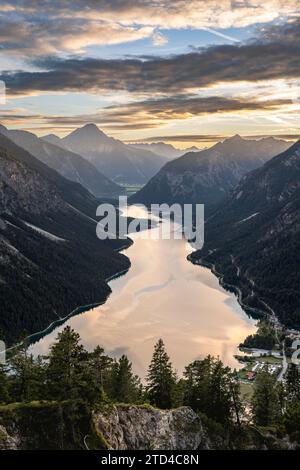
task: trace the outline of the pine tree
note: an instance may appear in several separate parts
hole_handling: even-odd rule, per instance
[[[269,372],[268,366],[265,366],[263,370],[258,373],[254,385],[254,391],[252,399],[252,409],[254,420],[257,425],[266,426],[274,424],[278,421],[280,414],[280,402],[276,383],[277,381],[276,376]]]
[[[283,418],[283,423],[287,432],[292,438],[292,440],[294,440],[300,443],[300,402],[297,400],[293,400],[292,402],[288,403],[288,405]]]
[[[47,373],[48,377],[48,381],[49,393],[52,398],[63,400],[73,398],[87,398],[89,390],[88,378],[88,368],[86,367],[87,359],[87,353],[79,342],[80,338],[79,334],[67,326],[62,332],[58,333],[57,339],[51,348],[49,358],[49,364]]]
[[[91,370],[91,375],[93,378],[96,387],[99,394],[99,400],[104,399],[108,390],[111,373],[112,363],[113,365],[113,359],[106,355],[104,349],[99,346],[97,346],[94,350],[89,356],[89,363]]]
[[[112,388],[111,392],[114,400],[127,403],[140,401],[141,396],[141,384],[139,378],[133,374],[132,369],[132,364],[126,355],[122,355],[120,359],[114,363],[112,370]]]
[[[147,381],[147,395],[151,404],[164,409],[172,407],[172,398],[174,389],[176,382],[176,377],[173,371],[171,362],[166,350],[162,339],[159,339],[154,348],[153,356],[148,370]]]
[[[11,381],[11,392],[12,398],[16,401],[27,401],[44,398],[45,369],[40,358],[34,359],[33,355],[28,355],[26,346],[22,346],[10,356],[8,360],[11,372],[12,372]]]
[[[196,411],[202,412],[217,422],[224,424],[228,423],[233,420],[240,426],[240,417],[242,410],[242,405],[239,386],[235,373],[230,370],[230,368],[224,366],[220,360],[208,355],[205,359],[195,361],[187,366],[184,374],[186,381],[186,387],[184,399],[184,403],[190,406]]]

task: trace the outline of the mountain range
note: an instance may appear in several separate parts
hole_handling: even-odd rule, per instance
[[[0,134],[4,135],[21,147],[25,149],[45,164],[59,172],[64,177],[72,181],[80,183],[97,197],[112,197],[122,192],[122,188],[111,181],[80,155],[69,151],[51,143],[46,142],[39,138],[33,133],[21,130],[9,130],[1,124],[0,129]]]
[[[105,280],[117,272],[127,269],[130,264],[128,258],[116,251],[122,246],[128,245],[130,241],[118,240],[100,241],[96,236],[96,224],[95,215],[99,201],[80,184],[69,181],[37,159],[4,135],[0,134],[0,291],[1,300],[0,328],[6,342],[10,344],[26,334],[36,332],[69,313],[78,306],[104,301],[111,290]]]
[[[84,158],[67,149],[65,145],[82,145],[90,139],[90,149],[106,138],[96,126],[88,125],[61,139],[53,135],[42,139],[24,131],[8,131],[3,125],[0,129],[0,291],[2,306],[0,317],[0,329],[6,332],[5,340],[10,345],[26,333],[39,331],[81,305],[102,302],[111,291],[105,280],[117,272],[128,269],[130,260],[116,251],[122,246],[129,245],[130,241],[111,240],[101,241],[97,239],[95,215],[99,200],[81,184],[81,176],[71,182],[73,172],[91,166],[93,176],[106,179]],[[191,261],[212,267],[222,278],[225,284],[239,287],[243,302],[248,307],[274,312],[287,326],[300,327],[299,296],[300,164],[300,142],[292,146],[287,142],[270,138],[252,141],[235,136],[204,151],[187,154],[169,163],[139,192],[131,198],[131,202],[204,202],[209,209],[205,230],[205,244],[203,250],[192,253]],[[69,178],[62,176],[67,167]]]
[[[143,203],[147,205],[154,203],[204,203],[207,211],[219,203],[247,172],[257,168],[274,156],[287,149],[292,144],[288,142],[270,137],[259,140],[247,140],[237,135],[220,142],[206,150],[188,153],[168,163],[138,192],[131,197],[130,203]]]
[[[164,156],[143,148],[137,148],[131,145],[127,145],[120,141],[108,136],[103,132],[94,124],[88,124],[75,130],[65,137],[61,139],[56,135],[45,136],[43,139],[70,151],[79,153],[88,161],[95,166],[98,170],[116,183],[131,184],[144,184],[165,164],[168,159]]]
[[[286,326],[300,329],[300,273],[299,269],[300,261],[300,140],[286,151],[273,158],[261,167],[245,176],[205,223],[205,244],[203,250],[192,253],[191,258],[194,262],[204,264],[214,269],[222,279],[224,284],[239,286],[244,304],[276,315]]]
[[[149,150],[157,154],[165,157],[171,160],[179,157],[189,152],[196,152],[200,149],[194,146],[184,149],[179,149],[174,147],[173,145],[162,142],[154,142],[152,143],[139,143],[131,144],[131,146],[137,149]]]

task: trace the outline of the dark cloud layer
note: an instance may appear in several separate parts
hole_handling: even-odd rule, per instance
[[[287,100],[249,101],[234,99],[228,99],[216,96],[214,97],[204,98],[189,96],[177,96],[170,98],[165,98],[158,100],[149,100],[133,103],[117,107],[107,107],[102,109],[100,113],[66,116],[27,114],[23,115],[17,112],[4,112],[0,113],[0,119],[5,125],[15,124],[26,126],[28,121],[35,122],[43,127],[48,126],[52,128],[69,129],[84,125],[88,122],[93,122],[104,128],[106,131],[110,131],[150,129],[159,127],[163,124],[175,119],[182,120],[195,116],[205,115],[219,113],[240,112],[244,112],[256,110],[271,110],[278,109],[282,106],[291,103]],[[196,139],[196,135],[192,140]]]
[[[15,1],[0,5],[0,32],[1,50],[4,55],[17,52],[24,55],[27,70],[7,70],[0,73],[0,79],[5,82],[8,95],[15,96],[47,92],[84,92],[97,93],[119,91],[131,94],[128,104],[104,108],[98,114],[82,116],[43,116],[39,118],[42,123],[61,126],[74,126],[93,121],[109,129],[127,130],[152,128],[174,119],[183,119],[204,114],[262,110],[273,110],[290,104],[290,99],[249,100],[237,96],[229,97],[199,95],[199,90],[221,83],[236,83],[243,81],[257,83],[270,80],[300,78],[300,19],[294,18],[276,25],[264,27],[256,34],[256,38],[245,43],[195,48],[190,53],[163,57],[126,57],[122,59],[106,59],[67,54],[103,38],[105,42],[122,36],[121,42],[130,38],[147,37],[156,31],[157,11],[163,11],[167,19],[180,28],[180,15],[176,16],[182,5],[191,6],[189,2],[178,0],[164,2],[159,0],[117,1],[88,1],[74,0],[71,15],[69,2],[45,1],[41,12],[39,1],[30,0],[26,2]],[[245,3],[255,11],[256,1],[238,2],[226,1],[228,10],[233,15],[241,9],[249,15]],[[196,5],[204,9],[206,2],[199,0],[191,0],[197,21],[202,20]],[[153,19],[152,29],[142,30],[146,25],[145,18]],[[146,12],[140,23],[134,23],[135,14]],[[21,123],[22,115],[6,117],[6,121],[16,119]],[[218,2],[207,0],[213,12]],[[110,35],[106,36],[107,23],[111,29]],[[286,0],[292,8],[297,2]],[[172,6],[173,10],[167,11],[167,6]],[[93,11],[99,14],[95,20]],[[28,50],[32,56],[29,61]]]
[[[210,114],[221,113],[261,110],[270,110],[279,109],[281,106],[291,104],[290,100],[249,101],[242,99],[231,99],[217,96],[204,98],[192,95],[178,95],[180,96],[167,97],[154,100],[148,100],[130,103],[120,106],[112,106],[104,108],[99,113],[69,116],[59,116],[23,115],[24,122],[29,119],[37,119],[41,122],[55,126],[79,126],[83,125],[87,122],[93,122],[108,129],[123,130],[133,130],[159,127],[162,123],[177,119],[186,119],[190,117]],[[16,121],[21,124],[23,116],[17,113],[7,114],[3,113],[0,117],[6,123]]]
[[[35,61],[34,65],[43,71],[27,72],[23,71],[11,72],[3,72],[0,77],[6,84],[8,91],[13,94],[29,93],[33,91],[82,91],[121,90],[131,92],[168,92],[177,93],[186,90],[210,86],[220,82],[226,82],[271,80],[283,78],[300,78],[300,45],[275,42],[257,43],[238,46],[237,45],[213,47],[197,52],[165,58],[154,58],[146,61],[141,59],[107,60],[88,58],[71,58],[64,60],[56,58],[51,58]]]
[[[105,108],[108,118],[119,120],[125,117],[128,119],[142,113],[151,117],[152,115],[165,120],[180,118],[185,114],[193,116],[204,114],[253,110],[266,110],[275,109],[281,106],[291,104],[292,100],[275,100],[259,101],[240,99],[226,98],[217,96],[203,97],[192,95],[177,95],[170,97],[166,97],[159,99],[149,99],[144,101],[129,103],[122,106],[113,106]]]

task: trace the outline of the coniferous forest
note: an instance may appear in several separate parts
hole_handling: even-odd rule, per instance
[[[84,437],[88,435],[89,445],[94,449],[104,449],[109,446],[100,429],[96,429],[93,417],[95,413],[109,410],[114,405],[155,409],[174,409],[185,406],[191,408],[200,418],[211,448],[231,449],[248,448],[254,445],[269,448],[279,448],[286,439],[294,447],[300,446],[300,372],[292,363],[289,367],[285,384],[278,383],[275,376],[265,367],[258,374],[251,400],[246,402],[242,395],[235,371],[223,365],[219,359],[210,356],[187,365],[181,377],[176,374],[162,338],[155,344],[146,379],[143,383],[133,370],[134,366],[124,354],[118,360],[108,356],[100,345],[89,353],[82,345],[79,334],[67,326],[57,337],[47,356],[35,358],[22,346],[10,356],[6,365],[0,367],[0,429],[13,433],[18,429],[22,447],[28,449],[84,449]],[[3,431],[1,446],[5,445],[6,435]]]

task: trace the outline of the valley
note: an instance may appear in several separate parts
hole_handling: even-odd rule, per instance
[[[224,290],[219,284],[217,279],[208,269],[193,265],[186,258],[192,247],[184,240],[173,239],[178,226],[172,226],[172,238],[168,240],[161,240],[156,235],[168,221],[164,221],[149,232],[147,239],[142,239],[140,234],[132,234],[133,244],[123,252],[130,260],[131,266],[128,272],[122,276],[109,282],[112,292],[105,304],[74,316],[49,334],[35,342],[39,338],[33,337],[33,343],[29,350],[35,355],[47,353],[58,332],[68,325],[78,331],[86,348],[90,350],[97,344],[101,344],[111,354],[117,356],[124,351],[134,365],[135,371],[141,377],[145,376],[146,365],[149,360],[153,342],[162,335],[173,357],[174,365],[180,375],[186,363],[209,354],[220,357],[225,364],[239,369],[242,365],[233,357],[239,353],[238,346],[245,337],[256,332],[255,321],[242,310],[233,294]],[[132,217],[147,218],[148,214],[134,206],[129,206],[128,215]]]
[[[0,3],[0,450],[21,451],[1,453],[1,464],[8,455],[7,468],[19,454],[22,465],[44,459],[44,455],[23,450],[48,450],[51,464],[74,458],[94,467],[96,462],[136,467],[140,464],[203,464],[207,457],[208,465],[232,463],[236,457],[238,465],[262,463],[287,465],[293,450],[300,449],[300,0],[222,0],[113,0],[27,1],[13,0]],[[72,451],[54,455],[57,450]]]

